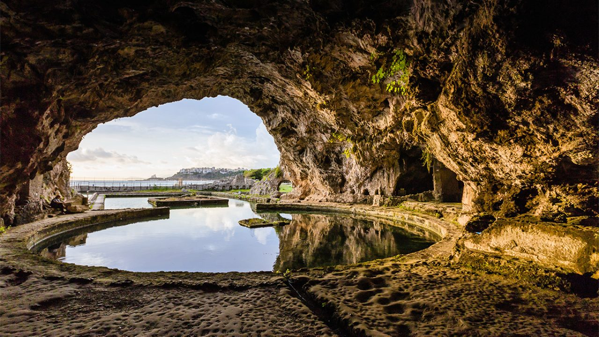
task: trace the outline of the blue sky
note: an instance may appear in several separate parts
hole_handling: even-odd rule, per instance
[[[279,153],[272,137],[267,131],[260,118],[241,102],[229,97],[220,96],[200,100],[185,100],[166,104],[143,111],[133,117],[117,119],[101,125],[84,137],[77,151],[72,152],[66,157],[73,167],[72,179],[129,178],[147,178],[154,174],[161,178],[172,175],[182,168],[195,167],[257,168],[266,167],[275,167],[279,161]]]

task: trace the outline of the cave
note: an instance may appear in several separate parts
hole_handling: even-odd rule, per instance
[[[568,178],[584,171],[585,176],[597,176],[598,159],[596,127],[597,48],[595,4],[587,3],[573,8],[564,1],[553,1],[552,10],[536,1],[524,4],[492,1],[488,4],[453,2],[351,1],[334,3],[256,0],[252,4],[156,1],[144,2],[67,3],[59,5],[6,0],[2,7],[2,108],[0,205],[4,222],[14,221],[16,200],[27,183],[63,165],[66,154],[76,149],[83,136],[102,122],[133,115],[148,108],[185,98],[196,99],[226,95],[240,100],[261,117],[281,152],[281,164],[295,187],[291,195],[302,200],[363,202],[363,191],[392,197],[410,185],[401,169],[402,149],[418,146],[459,177],[465,188],[464,211],[494,211],[473,201],[492,184],[501,189],[534,184],[541,195],[556,194],[552,205],[575,198],[585,214],[592,215],[597,183],[587,180],[574,192],[570,178],[559,180],[554,173],[569,163]],[[403,70],[388,70],[403,58]]]
[[[399,161],[399,165],[401,173],[398,177],[393,192],[393,196],[398,196],[411,195],[430,191],[434,190],[433,177],[435,173],[432,168],[431,163],[427,160],[433,160],[432,156],[427,159],[426,154],[418,147],[415,147],[407,149],[402,149]]]
[[[441,163],[435,160],[433,164],[433,174],[434,196],[436,200],[444,202],[460,202],[462,199],[464,186],[463,182],[459,181],[456,174],[447,168]]]
[[[597,184],[586,179],[575,193],[568,179],[553,178],[569,162],[568,177],[583,171],[585,176],[597,176],[597,136],[594,131],[597,103],[591,88],[597,88],[596,54],[597,42],[592,35],[576,34],[597,20],[587,6],[569,10],[579,24],[552,14],[534,29],[546,43],[526,44],[532,32],[499,33],[483,46],[475,42],[490,32],[511,32],[515,22],[502,19],[505,12],[518,12],[511,20],[528,23],[540,21],[533,4],[496,4],[487,12],[475,4],[435,4],[428,7],[407,3],[380,1],[378,9],[362,1],[332,6],[314,3],[259,1],[250,6],[156,1],[145,3],[66,4],[62,6],[38,4],[33,14],[27,2],[7,1],[2,8],[3,22],[2,113],[2,179],[0,198],[4,222],[12,223],[18,197],[28,183],[56,168],[94,126],[120,117],[131,116],[147,108],[187,98],[198,99],[224,94],[242,101],[261,117],[281,151],[281,163],[295,187],[292,195],[299,199],[350,202],[364,200],[362,191],[391,197],[413,185],[400,167],[406,163],[401,148],[416,146],[427,150],[444,167],[458,177],[467,190],[463,209],[490,211],[472,201],[492,183],[500,189],[535,184],[542,194],[555,193],[558,200],[575,198],[585,214],[592,214]],[[392,78],[376,84],[369,75],[388,66],[398,54],[408,58],[408,85],[400,93],[386,90]],[[457,201],[460,187],[452,186],[456,191],[446,200]],[[440,39],[430,39],[432,31],[444,36]],[[556,0],[556,9],[566,5]]]
[[[550,335],[596,334],[598,314],[587,309],[597,304],[599,185],[599,95],[599,26],[597,1],[405,0],[230,0],[64,1],[4,0],[0,6],[0,100],[0,285],[0,298],[8,298],[0,315],[0,335],[68,334],[71,327],[90,335],[151,333],[190,335],[256,334],[321,336],[328,335],[500,335],[536,333]],[[51,235],[59,226],[82,226],[78,213],[63,223],[61,217],[45,218],[41,204],[57,189],[68,195],[69,168],[66,159],[98,125],[181,99],[202,99],[221,95],[239,100],[260,117],[280,152],[281,180],[290,180],[294,190],[281,196],[277,179],[255,184],[261,210],[284,205],[293,210],[335,208],[339,213],[393,219],[438,241],[417,255],[395,256],[362,265],[255,274],[138,273],[47,262],[25,250],[41,234]],[[128,220],[151,211],[108,210],[103,213],[86,212],[99,221]],[[308,237],[305,230],[287,233],[299,242]],[[362,245],[346,246],[359,254]],[[344,234],[334,232],[331,241]]]

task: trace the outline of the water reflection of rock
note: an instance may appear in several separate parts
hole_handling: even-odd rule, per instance
[[[289,220],[284,218],[278,213],[257,213],[258,216],[263,219],[271,222],[275,222]]]
[[[85,245],[87,238],[87,233],[71,237],[64,241],[58,244],[52,245],[48,247],[43,249],[40,253],[41,256],[45,258],[54,260],[58,260],[66,256],[66,247],[69,246],[74,247],[80,245]]]
[[[282,228],[277,232],[280,242],[280,253],[275,263],[274,270],[279,271],[298,269],[304,267],[318,267],[342,264],[352,264],[400,254],[405,254],[428,247],[433,241],[413,234],[403,229],[387,225],[382,221],[363,220],[340,215],[322,215],[294,214],[292,223]]]

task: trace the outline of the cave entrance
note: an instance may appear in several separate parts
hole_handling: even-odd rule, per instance
[[[160,187],[173,185],[181,179],[185,182],[191,180],[218,180],[236,174],[241,174],[243,170],[274,167],[278,166],[280,155],[273,138],[268,132],[262,120],[240,101],[226,96],[198,100],[186,99],[154,107],[141,112],[132,117],[119,118],[100,125],[93,131],[86,135],[79,145],[79,149],[70,153],[67,158],[72,165],[72,184],[84,182],[91,184],[116,185],[128,186],[130,181],[138,181],[140,186],[145,182]]]
[[[426,163],[425,157],[422,150],[418,147],[414,147],[407,149],[402,149],[399,161],[399,169],[400,173],[395,184],[393,195],[396,196],[401,196],[421,193],[433,190],[433,175]]]
[[[434,194],[435,200],[443,202],[460,202],[462,199],[463,190],[464,186],[463,182],[458,180],[455,173],[447,168],[440,162],[438,160],[434,160],[433,165],[433,172]]]
[[[399,164],[401,173],[396,182],[393,195],[397,196],[412,195],[427,192],[434,192],[428,197],[418,198],[424,200],[431,200],[429,198],[442,202],[461,202],[463,191],[463,183],[457,179],[457,175],[442,164],[426,151],[422,151],[419,147],[414,147],[406,150],[402,150]]]

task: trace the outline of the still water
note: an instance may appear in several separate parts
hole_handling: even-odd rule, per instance
[[[339,214],[279,214],[275,213],[255,214],[249,202],[230,200],[228,207],[172,209],[168,218],[130,223],[115,223],[99,225],[52,239],[33,249],[46,257],[80,265],[101,266],[139,272],[165,271],[227,272],[232,271],[282,271],[307,267],[319,267],[362,262],[412,252],[426,248],[439,239],[432,234],[404,224],[407,229],[389,225],[387,221],[361,219]],[[291,225],[275,228],[270,227],[251,229],[240,226],[237,221],[254,217],[275,219],[286,218],[292,219]],[[109,207],[144,207],[145,198],[107,198],[115,202]]]
[[[154,207],[148,202],[148,197],[131,197],[129,198],[105,198],[104,209],[112,209],[133,208],[150,208]]]

